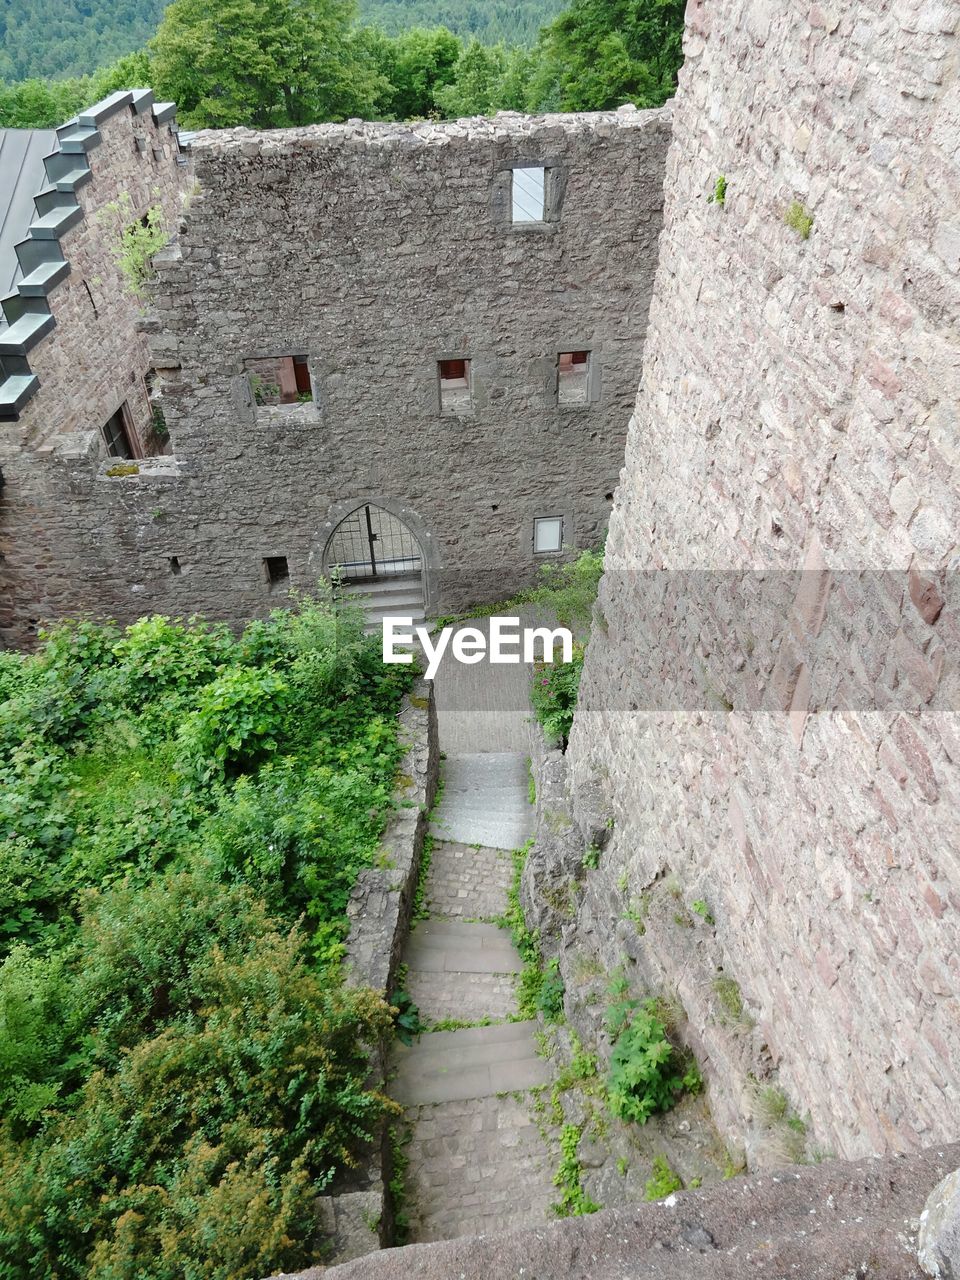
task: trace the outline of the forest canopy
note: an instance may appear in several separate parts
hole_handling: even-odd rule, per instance
[[[673,92],[682,56],[683,0],[576,0],[544,26],[532,44],[524,26],[475,22],[476,35],[436,23],[437,16],[455,21],[442,6],[419,0],[406,11],[433,23],[390,34],[393,18],[380,25],[359,25],[352,0],[173,0],[148,46],[90,74],[63,79],[11,79],[27,65],[15,58],[18,36],[8,23],[0,69],[12,82],[0,84],[0,127],[51,127],[119,87],[152,87],[161,99],[177,101],[181,123],[188,128],[232,126],[279,127],[358,117],[376,120],[446,118],[508,110],[535,112],[608,109],[629,101],[642,108],[661,105]],[[464,13],[500,12],[475,4]],[[99,52],[112,49],[105,39]]]

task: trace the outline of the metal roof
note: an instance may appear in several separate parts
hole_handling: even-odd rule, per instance
[[[19,266],[14,249],[15,244],[26,237],[28,228],[35,216],[34,197],[48,185],[42,161],[43,157],[54,150],[57,138],[55,130],[0,129],[0,297],[11,293],[19,274]],[[4,322],[0,315],[0,328]]]

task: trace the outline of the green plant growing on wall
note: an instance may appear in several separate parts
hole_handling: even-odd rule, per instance
[[[803,240],[808,240],[814,223],[814,216],[798,201],[793,201],[783,216],[787,226],[796,231]]]
[[[583,857],[582,864],[585,869],[596,870],[599,866],[601,854],[600,848],[596,844],[591,844],[585,851]]]
[[[587,1195],[582,1185],[582,1165],[578,1153],[578,1146],[582,1133],[582,1128],[574,1124],[564,1124],[560,1138],[561,1160],[552,1182],[560,1189],[560,1200],[553,1205],[553,1211],[559,1217],[579,1216],[596,1212],[602,1207]]]
[[[421,1020],[419,1007],[406,990],[401,988],[391,993],[388,1002],[394,1011],[393,1023],[397,1036],[404,1045],[411,1046],[415,1037],[419,1038],[424,1029],[424,1025]]]
[[[714,926],[715,920],[705,900],[699,899],[691,902],[691,910],[702,918],[707,925]]]
[[[624,1120],[644,1125],[652,1115],[671,1109],[684,1092],[697,1093],[703,1082],[691,1055],[682,1053],[669,1040],[663,1020],[661,1007],[652,998],[642,1001],[629,998],[626,993],[626,981],[621,974],[611,985],[611,994],[616,997],[608,1009],[607,1029],[614,1041],[607,1084],[609,1106],[614,1114]]]
[[[682,1180],[663,1155],[657,1155],[653,1161],[652,1175],[645,1183],[644,1197],[645,1201],[655,1201],[663,1199],[683,1187]]]
[[[724,207],[727,188],[727,178],[723,175],[719,175],[716,180],[713,191],[708,198],[708,203],[714,203],[722,207]]]
[[[134,296],[142,298],[146,284],[156,275],[152,265],[152,257],[169,243],[170,234],[164,222],[163,208],[158,204],[151,205],[141,219],[131,221],[132,200],[128,192],[123,192],[117,200],[105,205],[97,219],[113,218],[119,226],[119,236],[113,247],[113,256],[128,287]]]

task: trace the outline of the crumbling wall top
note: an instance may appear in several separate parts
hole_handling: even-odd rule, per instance
[[[670,117],[670,103],[660,108],[641,110],[629,103],[612,111],[535,115],[503,111],[492,117],[471,117],[448,121],[371,122],[354,119],[341,123],[309,125],[304,127],[258,131],[244,127],[200,131],[191,135],[191,151],[195,156],[240,154],[246,156],[295,154],[299,152],[345,146],[378,148],[432,146],[459,142],[493,141],[535,136],[540,138],[593,133],[600,137],[609,136],[616,130],[648,128]]]

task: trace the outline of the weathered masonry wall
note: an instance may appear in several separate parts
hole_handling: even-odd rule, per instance
[[[777,6],[762,0],[693,1],[687,12],[686,53],[667,168],[665,227],[639,395],[608,543],[607,564],[570,752],[585,830],[607,805],[615,826],[576,923],[579,944],[633,953],[637,981],[678,988],[719,1119],[734,1136],[750,1116],[749,1070],[777,1078],[823,1147],[842,1155],[915,1147],[955,1136],[960,1069],[958,914],[960,907],[960,727],[957,718],[960,343],[960,10],[956,5],[880,0]],[[665,887],[681,902],[639,931],[624,914],[642,916]],[[726,979],[739,985],[745,1009],[737,1013]],[[704,901],[716,926],[689,909]],[[726,200],[708,202],[723,175]]]
[[[83,588],[86,608],[128,618],[144,609],[242,619],[270,608],[278,599],[263,569],[266,557],[286,557],[290,586],[309,590],[325,568],[324,551],[337,521],[368,500],[400,516],[418,539],[427,569],[428,607],[447,612],[486,594],[494,599],[534,576],[533,520],[559,516],[568,549],[596,543],[605,529],[635,391],[661,222],[663,164],[669,136],[669,110],[621,112],[532,118],[508,115],[446,124],[382,125],[353,123],[260,134],[239,130],[197,135],[190,144],[200,193],[192,202],[175,252],[163,256],[151,337],[157,396],[171,434],[174,460],[130,476],[95,480],[86,462],[66,463],[60,484],[69,516],[91,531]],[[251,367],[279,356],[306,356],[314,399],[298,405],[258,404],[251,390]],[[511,168],[518,165],[547,168],[544,220],[530,226],[511,222]],[[557,356],[582,349],[590,352],[589,400],[572,406],[557,404]],[[441,412],[438,362],[469,360],[471,402],[466,411]]]
[[[0,364],[11,377],[0,379],[0,396],[5,395],[21,367],[29,396],[20,406],[8,398],[0,425],[0,642],[24,643],[43,618],[95,609],[102,602],[88,575],[104,546],[104,566],[117,556],[115,542],[93,514],[86,521],[81,496],[65,467],[82,464],[91,481],[106,453],[103,425],[123,405],[132,451],[150,456],[163,448],[154,432],[145,378],[149,365],[145,339],[138,329],[143,306],[121,276],[115,253],[121,230],[159,204],[165,226],[175,233],[191,178],[185,156],[180,152],[172,104],[155,104],[150,90],[118,92],[58,130],[58,150],[46,161],[50,187],[37,201],[37,217],[22,255],[24,276],[19,293],[3,304],[12,322],[23,307],[22,320],[0,334]],[[33,263],[41,254],[52,261],[37,276]],[[23,354],[5,352],[17,346]]]

